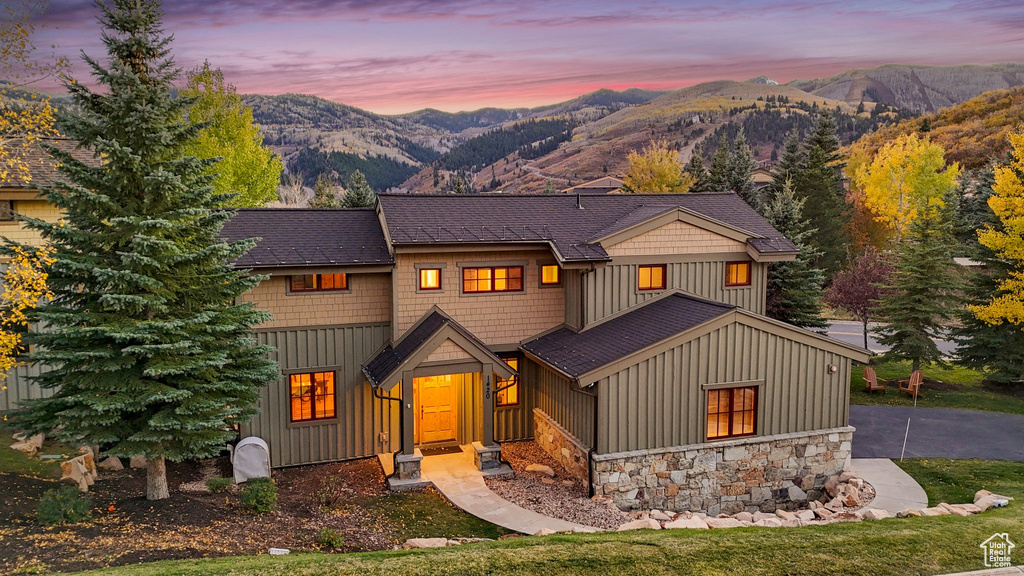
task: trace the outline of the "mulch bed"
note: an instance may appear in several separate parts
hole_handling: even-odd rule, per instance
[[[505,479],[485,479],[489,488],[498,495],[522,507],[539,513],[584,525],[607,529],[617,527],[632,519],[629,515],[611,507],[607,502],[589,499],[586,483],[573,479],[563,467],[532,441],[502,443],[502,458],[512,466],[516,476]],[[550,466],[555,473],[554,482],[546,482],[547,476],[538,473],[526,471],[526,467],[534,463]]]
[[[398,542],[393,536],[395,530],[379,512],[380,506],[346,505],[350,501],[366,502],[389,494],[376,458],[274,471],[278,489],[278,508],[272,513],[256,517],[241,508],[236,494],[187,493],[178,488],[185,483],[195,483],[212,463],[226,477],[230,469],[225,457],[212,462],[168,463],[168,484],[171,488],[171,497],[154,503],[144,499],[146,470],[103,471],[90,493],[93,504],[93,523],[50,527],[37,524],[34,514],[43,491],[62,486],[55,481],[0,473],[0,574],[18,570],[73,571],[150,561],[264,553],[272,546],[306,551],[315,547],[314,536],[322,528],[332,528],[344,537],[344,546],[337,553],[391,548]]]

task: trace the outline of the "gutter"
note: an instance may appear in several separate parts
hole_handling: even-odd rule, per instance
[[[399,402],[399,434],[400,436],[399,445],[404,437],[404,419],[401,413],[402,408],[401,404],[403,400],[401,397],[394,397],[382,394],[379,386],[373,386],[373,397],[384,401]],[[401,452],[401,447],[400,449],[392,453],[393,463],[393,470],[392,474],[386,477],[384,481],[396,475],[398,470],[397,462],[395,460]]]

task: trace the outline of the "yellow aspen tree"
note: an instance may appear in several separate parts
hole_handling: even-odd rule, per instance
[[[987,304],[971,307],[972,312],[981,320],[991,324],[1011,323],[1017,325],[1024,325],[1024,179],[1024,127],[1008,136],[1012,149],[1011,158],[1008,164],[998,167],[995,171],[994,193],[987,202],[999,220],[999,226],[986,228],[978,233],[980,243],[994,251],[996,255],[1014,264],[1008,276],[1001,281],[999,287],[1001,292]]]
[[[927,208],[942,208],[944,195],[955,186],[961,170],[957,162],[947,167],[944,158],[945,152],[941,145],[919,138],[915,133],[894,139],[877,152],[870,163],[860,166],[855,172],[855,184],[863,195],[863,203],[874,215],[875,219],[890,228],[899,244],[912,222]]]
[[[0,371],[5,377],[7,372],[17,365],[18,357],[23,350],[21,337],[28,327],[28,313],[42,299],[51,298],[51,292],[47,286],[48,268],[54,261],[53,248],[47,247],[31,250],[21,246],[13,246],[13,255],[3,276],[3,285],[0,294]]]
[[[628,156],[629,169],[624,179],[623,188],[631,193],[679,194],[688,192],[695,182],[695,177],[683,171],[683,167],[678,160],[678,154],[670,149],[666,140],[652,140],[641,152],[631,151]]]

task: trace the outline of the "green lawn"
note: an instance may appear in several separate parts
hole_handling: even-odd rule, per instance
[[[22,453],[10,448],[14,442],[13,431],[6,425],[0,422],[0,472],[44,478],[57,478],[61,476],[60,464],[65,458],[46,460],[35,457],[28,458]],[[68,457],[78,452],[62,444],[51,441],[46,441],[40,454],[61,454]]]
[[[488,538],[496,539],[510,531],[473,516],[451,505],[433,490],[403,493],[390,493],[383,496],[365,496],[347,500],[341,512],[350,507],[371,510],[392,528],[394,537],[401,541],[411,538],[451,537],[456,536]]]
[[[934,482],[929,497],[968,502],[975,489],[984,487],[1018,498],[1010,507],[967,518],[953,516],[903,519],[791,529],[744,528],[725,531],[650,531],[525,538],[423,551],[392,551],[345,555],[298,554],[281,557],[264,556],[152,563],[88,573],[117,576],[136,575],[302,575],[370,574],[410,576],[444,574],[542,574],[547,576],[639,574],[860,575],[929,575],[983,568],[979,544],[995,532],[1009,532],[1012,539],[1024,539],[1024,463],[999,463],[968,461],[924,460],[904,462],[905,469],[924,483]]]
[[[922,389],[923,396],[918,397],[918,406],[969,409],[1024,414],[1024,390],[1002,390],[982,383],[982,375],[978,372],[955,365],[947,367],[928,365],[922,369],[926,382]],[[879,380],[891,380],[884,394],[877,392],[869,394],[864,391],[863,366],[854,366],[852,371],[850,400],[852,404],[902,406],[913,406],[913,398],[904,392],[898,392],[894,379],[910,377],[911,371],[910,362],[886,362],[874,366]],[[943,384],[932,384],[929,380],[939,381]]]

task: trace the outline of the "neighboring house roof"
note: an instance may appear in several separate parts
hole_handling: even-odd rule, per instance
[[[261,238],[256,246],[234,262],[238,266],[248,268],[342,266],[386,264],[393,263],[377,214],[372,208],[323,210],[313,209],[241,209],[222,229],[221,236],[230,242],[252,237]]]
[[[28,146],[24,147],[17,141],[8,144],[14,154],[28,167],[30,180],[26,183],[17,171],[12,171],[6,179],[0,179],[0,188],[26,190],[36,190],[53,184],[58,177],[57,164],[44,146],[49,145],[69,153],[82,162],[88,165],[99,165],[100,160],[88,151],[79,147],[74,140],[63,138],[39,138]]]
[[[395,377],[400,377],[402,370],[414,358],[427,354],[443,342],[454,337],[465,350],[480,360],[491,360],[496,371],[506,378],[511,377],[517,373],[497,356],[481,341],[468,330],[435,306],[429,311],[394,344],[389,343],[361,368],[374,387],[393,385]],[[435,345],[429,346],[432,341]]]
[[[690,339],[696,329],[720,318],[723,322],[738,321],[749,323],[791,339],[804,340],[824,349],[864,362],[871,356],[868,351],[819,334],[753,313],[738,307],[708,300],[677,291],[671,291],[662,296],[627,309],[579,332],[564,327],[540,336],[521,345],[523,351],[584,386],[614,371],[606,368],[621,360],[630,364],[643,360],[644,352],[661,343],[676,339],[680,342]]]
[[[601,243],[601,239],[672,211],[682,209],[744,232],[752,240],[758,240],[755,249],[783,253],[795,253],[797,248],[733,192],[672,195],[618,194],[580,197],[569,195],[379,195],[379,201],[387,227],[388,239],[396,246],[461,244],[540,243],[549,244],[562,261],[606,261],[610,259]]]
[[[614,192],[620,189],[625,182],[617,177],[605,176],[563,189],[559,192],[563,194],[605,194]]]
[[[678,293],[674,293],[634,308],[625,314],[618,315],[578,332],[562,328],[521,345],[522,349],[568,376],[578,378],[587,373],[732,311],[736,307]]]

